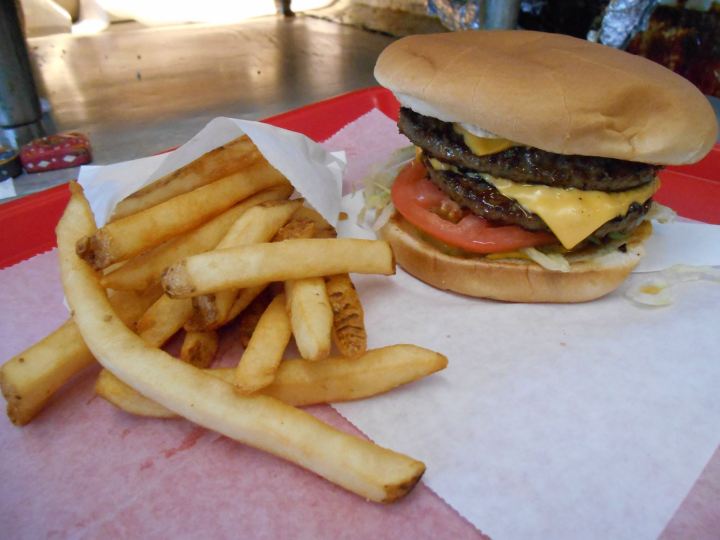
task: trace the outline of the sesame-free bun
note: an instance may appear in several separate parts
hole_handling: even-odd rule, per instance
[[[589,255],[578,261],[572,262],[570,272],[550,271],[530,261],[518,260],[490,260],[479,257],[460,257],[446,254],[423,239],[409,223],[396,213],[380,231],[381,237],[390,243],[397,262],[407,272],[434,287],[471,296],[513,302],[540,303],[573,303],[594,300],[611,292],[623,282],[639,262],[644,252],[641,242],[651,234],[650,222],[643,223],[627,242],[625,252],[617,250],[594,257]]]
[[[555,153],[607,157],[656,164],[687,164],[700,160],[716,142],[718,126],[714,112],[706,97],[689,81],[654,62],[619,50],[564,35],[525,31],[466,31],[409,36],[394,42],[381,53],[375,68],[375,76],[379,83],[393,91],[404,105],[444,121],[465,123],[519,143]]]

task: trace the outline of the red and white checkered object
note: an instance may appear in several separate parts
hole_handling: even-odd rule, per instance
[[[52,135],[34,140],[21,148],[20,159],[23,167],[27,173],[41,172],[78,166],[92,162],[91,146],[88,138],[83,134],[75,132]]]

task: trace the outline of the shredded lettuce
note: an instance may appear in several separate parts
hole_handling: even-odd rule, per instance
[[[392,185],[401,168],[412,161],[415,157],[415,146],[407,146],[397,150],[392,154],[387,162],[373,168],[370,173],[363,180],[363,189],[364,203],[363,207],[358,215],[357,222],[359,226],[368,226],[375,230],[379,229],[387,222],[393,211],[390,194]]]
[[[649,211],[648,212],[645,217],[646,220],[653,220],[663,224],[668,223],[672,223],[677,217],[677,213],[670,208],[654,201],[653,201]]]

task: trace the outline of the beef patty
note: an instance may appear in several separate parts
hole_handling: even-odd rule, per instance
[[[505,197],[493,186],[481,178],[479,174],[467,170],[462,174],[448,170],[437,170],[432,168],[426,156],[423,161],[429,173],[430,180],[448,196],[462,207],[496,224],[509,225],[518,225],[526,229],[536,231],[551,231],[538,215],[528,211],[512,199]],[[612,233],[623,233],[628,232],[635,228],[643,217],[650,209],[651,199],[642,204],[636,203],[631,204],[626,215],[618,217],[606,223],[594,232],[591,238],[601,240]]]
[[[465,170],[472,170],[519,182],[541,184],[556,187],[571,187],[584,190],[621,191],[637,187],[652,181],[660,168],[659,166],[608,158],[557,154],[526,146],[515,146],[500,152],[484,156],[476,156],[466,145],[462,136],[454,130],[452,124],[419,114],[407,108],[401,108],[398,124],[400,130],[417,146],[423,149],[427,155]]]

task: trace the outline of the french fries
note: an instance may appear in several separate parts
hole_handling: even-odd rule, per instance
[[[290,219],[292,215],[302,204],[302,200],[296,200],[261,204],[247,211],[230,229],[216,247],[221,249],[269,241],[284,224]],[[196,298],[193,303],[196,313],[189,323],[188,329],[197,330],[212,328],[216,328],[228,321],[228,317],[239,292],[237,289],[221,290],[214,294]]]
[[[24,425],[30,422],[44,407],[54,393],[75,375],[94,361],[94,357],[85,344],[73,320],[71,319],[45,338],[9,360],[0,367],[0,388],[7,402],[7,415],[15,425]],[[117,291],[111,296],[110,301],[124,322],[133,323],[162,292],[158,287],[142,293]]]
[[[258,163],[248,168],[186,193],[177,196],[141,211],[111,222],[92,234],[77,240],[77,253],[97,269],[103,269],[117,261],[127,259],[197,227],[223,212],[238,202],[262,190],[287,183],[286,179],[275,169],[266,163]]]
[[[270,303],[265,311],[261,316],[236,369],[234,383],[238,391],[242,394],[251,394],[271,384],[292,334],[289,320],[285,305],[285,294],[279,294]]]
[[[195,160],[134,193],[119,203],[113,212],[112,219],[115,220],[141,211],[211,182],[230,175],[258,161],[264,159],[247,136],[242,136],[224,145],[207,152]]]
[[[216,331],[212,330],[206,331],[191,331],[186,333],[181,349],[180,356],[181,360],[199,368],[207,368],[213,361],[218,349],[218,335]]]
[[[387,392],[402,385],[411,383],[447,367],[447,359],[442,355],[414,345],[395,345],[368,351],[352,361],[340,356],[314,362],[299,359],[293,359],[282,362],[276,372],[274,381],[259,392],[264,395],[276,398],[290,405],[305,406],[362,399]],[[109,372],[103,371],[96,384],[96,393],[122,410],[135,415],[162,418],[176,417],[173,412],[144,397]],[[206,373],[230,383],[234,382],[235,372],[234,368],[206,369]]]
[[[293,190],[285,178],[267,163],[250,141],[243,137],[207,154],[127,198],[117,208],[112,221],[98,231],[80,186],[71,182],[71,199],[57,229],[63,287],[74,317],[61,328],[0,368],[0,384],[8,402],[8,415],[18,425],[29,422],[56,389],[95,358],[102,364],[95,392],[120,408],[136,415],[167,418],[179,416],[304,467],[369,500],[389,503],[409,493],[426,468],[417,460],[336,430],[295,407],[364,398],[387,391],[445,368],[447,361],[442,355],[408,344],[367,351],[362,307],[348,272],[394,274],[394,260],[387,242],[336,238],[336,231],[321,215],[298,200],[288,201]],[[243,313],[238,327],[245,350],[236,368],[208,370],[219,348],[218,329]],[[186,329],[178,360],[159,349],[182,328]],[[283,360],[289,340],[293,336],[303,360]],[[343,357],[329,358],[333,340]]]
[[[326,286],[330,304],[334,315],[332,327],[333,340],[341,354],[348,357],[355,357],[365,352],[367,345],[367,334],[365,329],[363,308],[357,293],[349,275],[341,274],[326,278]]]
[[[285,292],[287,299],[287,308],[290,315],[290,321],[295,342],[302,357],[309,360],[318,360],[329,356],[331,347],[331,338],[333,322],[333,312],[329,301],[324,279],[323,277],[285,281]]]
[[[388,244],[383,241],[352,239],[298,239],[272,243],[256,244],[198,254],[187,258],[169,267],[162,277],[163,287],[169,296],[179,298],[211,293],[224,289],[249,287],[273,282],[353,272],[391,275],[395,271],[393,255]]]
[[[339,485],[368,499],[380,502],[391,502],[403,496],[417,483],[425,468],[421,462],[334,429],[306,413],[268,396],[239,396],[230,385],[170,356],[158,349],[150,348],[121,322],[110,304],[102,287],[90,266],[76,256],[74,246],[78,239],[91,234],[94,228],[93,217],[79,187],[71,183],[72,197],[57,229],[63,287],[83,338],[103,366],[142,394],[195,423],[298,464]]]
[[[286,185],[268,189],[250,197],[198,228],[182,236],[173,239],[149,251],[129,260],[118,269],[103,276],[101,282],[104,287],[119,290],[142,290],[159,281],[163,271],[174,262],[188,256],[214,249],[228,230],[249,208],[267,201],[286,199],[292,192],[292,188]]]

